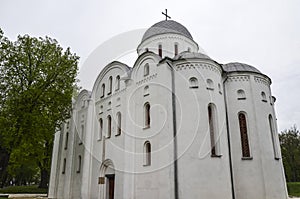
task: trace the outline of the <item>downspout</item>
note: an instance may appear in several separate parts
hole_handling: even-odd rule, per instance
[[[172,65],[167,60],[166,62],[169,66],[171,70],[172,88],[172,107],[173,125],[173,132],[174,146],[173,150],[174,166],[174,197],[175,199],[179,199],[178,182],[178,172],[177,151],[177,123],[176,110],[175,85],[175,80],[174,69]]]
[[[228,143],[229,159],[230,172],[231,182],[232,199],[235,199],[235,191],[234,184],[233,169],[232,160],[231,149],[231,145],[229,129],[229,121],[228,114],[227,99],[225,86],[225,82],[226,82],[228,78],[227,74],[226,77],[224,81],[223,80],[224,92],[225,109],[226,117],[226,125],[227,133]]]

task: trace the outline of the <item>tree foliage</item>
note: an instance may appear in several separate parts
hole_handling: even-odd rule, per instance
[[[30,35],[18,36],[17,40],[13,42],[4,36],[0,29],[0,131],[0,135],[3,139],[1,145],[9,153],[9,170],[12,174],[16,174],[18,168],[25,172],[24,166],[33,170],[35,166],[41,169],[41,174],[48,175],[50,169],[53,135],[62,122],[69,117],[71,106],[72,95],[77,87],[76,80],[79,57],[71,53],[69,47],[65,50],[59,45],[57,41],[49,37],[43,38],[30,37]],[[45,182],[42,182],[43,186],[45,186]]]
[[[279,134],[280,143],[284,167],[285,168],[286,180],[289,182],[300,182],[300,133],[296,126],[292,126],[289,130],[285,130]]]

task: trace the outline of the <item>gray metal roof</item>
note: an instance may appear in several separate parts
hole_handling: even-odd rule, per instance
[[[142,42],[151,37],[157,35],[167,33],[173,33],[180,34],[193,40],[192,36],[190,33],[184,26],[177,22],[172,20],[165,20],[157,23],[150,27],[144,34],[142,40]]]
[[[211,59],[210,57],[204,54],[197,52],[191,52],[186,51],[182,52],[174,57],[175,60],[182,59],[196,58],[205,59]]]
[[[222,66],[224,70],[224,71],[229,72],[244,71],[249,72],[262,73],[259,70],[254,67],[243,63],[233,62],[231,63],[230,63],[222,65]]]

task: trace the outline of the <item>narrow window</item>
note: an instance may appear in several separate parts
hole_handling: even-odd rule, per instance
[[[81,169],[81,156],[79,154],[78,158],[78,162],[77,173],[80,173]]]
[[[68,143],[69,133],[67,131],[65,139],[65,145],[64,149],[66,150],[68,147]]]
[[[65,157],[63,161],[62,174],[65,174],[66,166],[66,159]]]
[[[216,110],[214,105],[212,104],[211,103],[208,107],[208,113],[209,129],[211,145],[211,156],[214,157],[220,157],[219,152],[219,148],[218,143],[216,138],[218,134],[217,133],[217,123],[216,118],[217,118],[216,114]]]
[[[279,159],[279,155],[276,139],[277,135],[275,133],[275,128],[273,118],[271,114],[269,116],[269,124],[271,136],[273,148],[274,156],[274,157],[277,161]]]
[[[191,48],[188,47],[187,51],[190,52],[191,52]]]
[[[99,132],[99,139],[103,138],[102,137],[103,129],[103,120],[101,117],[99,120],[99,129],[100,127]]]
[[[222,89],[220,83],[218,83],[218,89],[220,94],[222,94]]]
[[[116,78],[116,88],[115,89],[116,91],[120,89],[120,77],[119,74]]]
[[[206,81],[207,83],[207,90],[214,90],[214,85],[212,80],[211,79],[207,79]]]
[[[174,52],[175,56],[178,55],[178,44],[175,44],[174,48]]]
[[[81,125],[81,130],[79,140],[79,144],[82,144],[83,143],[84,135],[84,125]]]
[[[145,124],[145,128],[149,128],[150,126],[150,105],[148,102],[144,104],[144,116]]]
[[[117,130],[116,135],[121,135],[121,114],[119,111],[117,114]]]
[[[261,92],[261,97],[263,102],[267,102],[267,100],[265,92]]]
[[[102,99],[105,95],[105,84],[103,82],[102,87],[102,93],[101,97]]]
[[[163,45],[159,44],[158,53],[161,58],[162,56],[162,46]]]
[[[144,144],[144,166],[148,166],[151,165],[151,145],[149,141],[146,141]]]
[[[148,85],[144,87],[144,96],[148,96],[149,94],[149,86]]]
[[[242,157],[247,158],[251,157],[250,156],[250,150],[248,137],[247,124],[246,117],[244,113],[239,113],[238,117],[239,121],[239,123],[241,139],[242,153]]]
[[[144,76],[150,75],[149,74],[149,64],[147,64],[149,63],[145,64],[144,69]]]
[[[198,82],[197,78],[193,77],[192,76],[189,80],[190,86],[190,88],[198,88]]]
[[[241,89],[240,88],[237,92],[237,99],[240,100],[245,100],[246,98],[245,91]]]
[[[107,130],[107,138],[110,138],[111,137],[112,123],[111,117],[110,114],[107,118],[107,125],[108,123]]]
[[[108,95],[112,93],[112,76],[110,76],[109,79],[109,88]]]

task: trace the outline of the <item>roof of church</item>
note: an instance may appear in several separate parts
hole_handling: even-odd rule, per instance
[[[151,37],[157,35],[167,33],[173,33],[180,34],[193,40],[192,36],[185,26],[175,21],[171,20],[165,20],[157,23],[150,27],[144,34],[142,40],[142,42]]]
[[[222,66],[224,70],[224,71],[228,72],[232,72],[241,71],[245,72],[245,71],[249,72],[262,73],[259,70],[254,67],[247,64],[237,62],[233,62],[231,63],[230,63],[222,65]]]
[[[191,52],[186,51],[182,52],[174,57],[175,60],[180,59],[198,58],[203,59],[211,59],[210,57],[202,53],[196,52]]]

